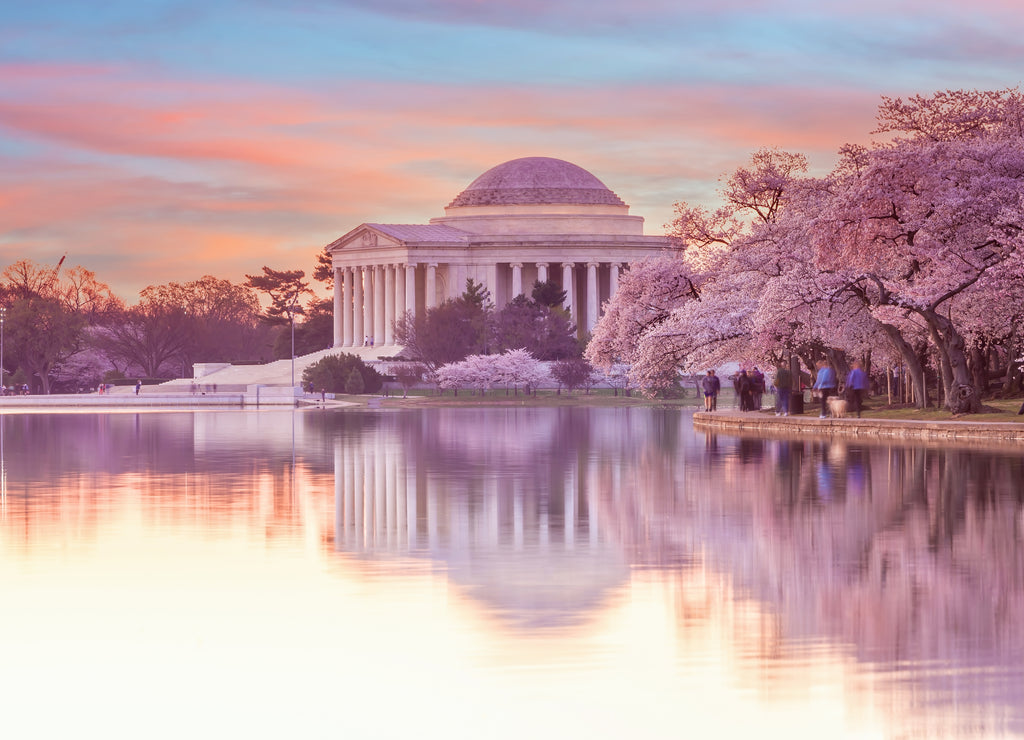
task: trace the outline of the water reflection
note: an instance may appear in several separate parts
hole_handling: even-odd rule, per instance
[[[21,414],[0,416],[0,584],[18,590],[42,573],[85,567],[88,579],[124,578],[126,589],[151,588],[225,566],[214,558],[245,560],[242,578],[258,583],[288,563],[321,595],[344,585],[346,618],[375,622],[385,613],[396,631],[438,640],[455,625],[472,630],[489,663],[521,671],[523,693],[554,663],[602,676],[604,690],[643,703],[670,688],[679,704],[646,731],[650,737],[705,718],[718,732],[741,720],[709,714],[716,702],[794,709],[810,723],[835,702],[851,735],[875,730],[887,735],[1024,736],[1024,629],[1024,457],[1019,452],[801,439],[770,439],[694,433],[688,416],[673,410],[446,408],[408,412],[225,412],[118,414]],[[441,616],[413,619],[417,604],[458,594]],[[132,558],[154,565],[165,581],[132,573]],[[480,701],[500,706],[510,687],[506,685]],[[222,605],[231,624],[253,618]],[[663,609],[669,615],[669,633],[654,628]],[[0,626],[26,629],[7,610]],[[311,637],[319,644],[331,639],[330,626]],[[544,640],[545,658],[529,652],[536,640]],[[289,618],[308,622],[311,615],[287,612]],[[705,701],[709,683],[721,693]]]

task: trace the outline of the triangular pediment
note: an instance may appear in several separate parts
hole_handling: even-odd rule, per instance
[[[354,229],[328,245],[327,250],[331,252],[342,251],[348,249],[367,249],[384,248],[401,246],[401,241],[387,234],[370,224],[364,223]]]
[[[367,249],[416,246],[422,244],[441,244],[457,246],[467,246],[473,235],[463,230],[440,224],[386,224],[364,223],[328,245],[327,250],[331,252],[342,251],[346,249]]]

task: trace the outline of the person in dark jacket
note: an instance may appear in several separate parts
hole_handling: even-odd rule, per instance
[[[750,373],[752,401],[751,410],[761,410],[762,404],[762,397],[766,389],[766,381],[762,372],[755,365]]]
[[[720,391],[721,385],[720,380],[715,374],[714,370],[708,370],[706,375],[701,381],[701,385],[704,396],[705,406],[705,410],[711,412],[715,411],[717,407],[717,397]]]
[[[752,382],[745,369],[739,371],[734,382],[734,388],[739,399],[740,410],[745,412],[753,409]]]

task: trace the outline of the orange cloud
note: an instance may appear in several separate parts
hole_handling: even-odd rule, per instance
[[[516,156],[545,155],[569,159],[591,170],[646,218],[653,233],[670,218],[674,200],[713,199],[716,179],[763,145],[807,152],[825,170],[842,142],[867,138],[878,97],[783,86],[767,88],[608,85],[582,88],[345,83],[315,92],[225,81],[201,83],[155,78],[141,81],[117,69],[0,65],[0,137],[24,143],[25,154],[5,158],[0,176],[0,258],[6,264],[25,256],[40,259],[69,252],[69,260],[94,270],[128,300],[152,281],[191,280],[209,272],[233,280],[264,265],[311,270],[316,250],[362,221],[422,222],[442,213],[443,207],[482,171]]]

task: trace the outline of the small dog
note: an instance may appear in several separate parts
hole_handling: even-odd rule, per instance
[[[836,418],[844,418],[847,413],[848,403],[846,399],[839,396],[832,396],[827,399],[827,403],[831,417]]]

